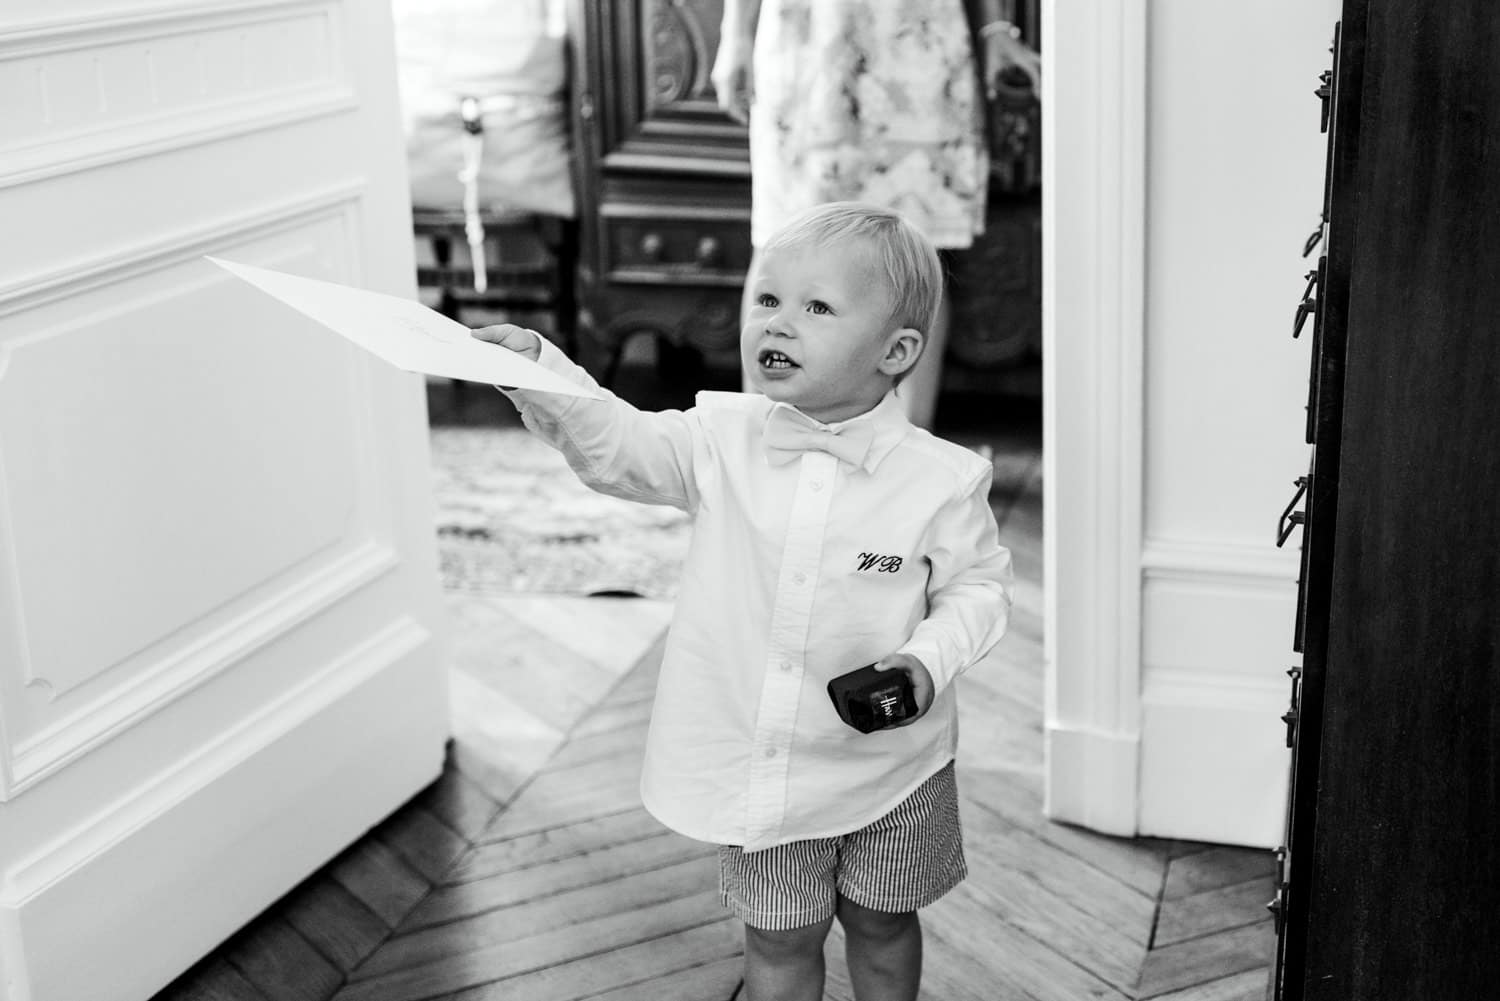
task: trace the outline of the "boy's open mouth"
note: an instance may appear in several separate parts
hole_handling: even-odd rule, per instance
[[[797,367],[795,363],[787,356],[779,351],[767,349],[760,352],[758,361],[762,368],[771,369],[788,369]]]

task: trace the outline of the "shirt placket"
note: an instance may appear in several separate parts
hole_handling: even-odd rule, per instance
[[[801,455],[799,477],[792,503],[771,618],[767,659],[751,749],[747,795],[747,848],[764,847],[774,842],[781,829],[785,815],[790,752],[803,679],[811,613],[838,461],[826,453],[813,451]]]

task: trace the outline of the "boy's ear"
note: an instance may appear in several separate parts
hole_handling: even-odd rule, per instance
[[[925,343],[925,335],[917,329],[908,327],[898,329],[889,335],[885,353],[878,367],[881,372],[894,377],[898,377],[908,372],[916,363],[920,357]]]

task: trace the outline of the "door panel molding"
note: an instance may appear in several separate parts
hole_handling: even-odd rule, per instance
[[[7,801],[122,734],[297,627],[366,588],[398,566],[392,510],[381,485],[387,479],[377,448],[369,359],[360,356],[344,370],[342,393],[353,403],[349,415],[355,498],[341,528],[308,556],[241,590],[227,601],[143,646],[89,667],[85,677],[58,676],[56,663],[37,664],[21,599],[25,591],[16,552],[11,475],[0,458],[0,552],[6,553],[10,582],[2,616],[10,624],[3,660],[12,666],[0,674],[0,800]],[[358,267],[358,212],[365,184],[351,181],[150,239],[54,271],[0,293],[0,335],[8,317],[23,315],[41,329],[0,340],[0,385],[18,376],[17,357],[70,329],[39,322],[52,308],[70,309],[92,295],[118,302],[123,288],[153,280],[169,283],[162,296],[200,294],[215,283],[235,287],[236,282],[199,258],[207,249],[293,270],[332,270],[350,281]],[[202,273],[187,282],[170,272],[190,268]],[[329,351],[357,355],[344,344],[332,344]]]
[[[25,903],[112,850],[133,833],[186,802],[297,727],[307,722],[400,660],[423,648],[433,637],[417,619],[404,617],[393,620],[354,644],[296,686],[281,693],[273,701],[241,719],[212,742],[200,746],[169,769],[109,802],[101,803],[94,818],[13,867],[0,884],[0,908],[20,909]]]
[[[268,599],[244,610],[207,635],[162,658],[150,649],[131,659],[151,666],[134,674],[85,707],[28,739],[9,743],[16,728],[6,724],[3,731],[7,741],[0,749],[0,777],[6,784],[0,791],[0,802],[8,801],[198,688],[283,635],[375,581],[400,564],[396,551],[390,545],[368,540]],[[27,662],[27,679],[39,678]],[[5,702],[10,703],[17,693],[9,693]]]
[[[41,271],[0,284],[0,320],[10,314],[35,309],[108,286],[125,282],[210,254],[225,255],[227,244],[243,243],[330,218],[337,218],[354,239],[360,205],[367,196],[367,182],[362,178],[350,178],[340,182],[299,193],[289,198],[261,204],[246,210],[226,214],[205,224],[178,227],[95,254],[82,254]],[[23,335],[0,341],[0,381],[3,377],[11,348],[28,342]],[[362,277],[352,273],[335,277],[353,283]],[[357,267],[358,256],[350,254],[349,268]]]
[[[0,124],[0,189],[185,147],[211,144],[232,136],[358,108],[358,96],[341,43],[343,0],[261,0],[212,9],[148,10],[112,17],[78,17],[0,31],[0,91],[9,95]]]
[[[424,661],[434,637],[417,620],[405,618],[392,621],[345,652],[336,662],[168,772],[101,809],[51,847],[22,860],[0,881],[0,959],[7,967],[6,997],[23,1001],[106,1001],[149,997],[183,970],[183,951],[201,956],[317,868],[428,780],[441,765],[442,733],[432,724],[445,718],[433,705],[446,697]],[[391,731],[361,723],[397,704],[411,707],[420,724]],[[153,915],[153,934],[139,936],[120,933],[143,914]],[[80,944],[87,944],[87,962],[78,962]]]
[[[0,212],[13,239],[0,244],[0,887],[0,999],[7,1001],[144,1001],[441,774],[448,729],[446,633],[434,545],[423,385],[200,259],[207,253],[412,297],[415,274],[389,4],[333,0],[4,0],[0,12]]]

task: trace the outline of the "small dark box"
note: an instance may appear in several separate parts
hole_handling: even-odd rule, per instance
[[[873,664],[836,677],[829,682],[827,688],[836,710],[843,721],[863,733],[891,727],[918,714],[914,690],[906,674],[898,670],[878,671]]]

